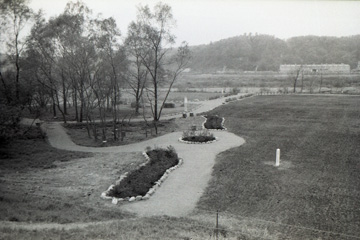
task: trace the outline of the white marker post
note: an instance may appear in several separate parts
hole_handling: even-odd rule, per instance
[[[187,98],[185,95],[184,100],[184,110],[185,114],[187,111],[187,101],[188,103]]]
[[[280,166],[280,149],[277,149],[276,152],[276,161],[275,166],[278,166],[276,167]]]

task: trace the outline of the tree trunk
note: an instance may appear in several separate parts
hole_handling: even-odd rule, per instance
[[[83,116],[84,102],[85,102],[84,99],[83,89],[81,89],[80,96],[80,109],[79,122],[83,122]]]
[[[113,108],[113,134],[114,132],[113,136],[115,142],[117,139],[116,123],[117,121],[117,91],[116,84],[115,82],[114,91]]]
[[[68,114],[67,111],[67,96],[66,91],[65,80],[62,72],[62,80],[63,96],[63,106],[64,114],[68,115],[66,114]]]
[[[75,87],[73,90],[73,99],[75,110],[75,119],[78,123],[79,121],[78,112],[77,97],[77,91]]]
[[[56,104],[54,95],[54,91],[52,89],[51,91],[51,95],[52,103],[53,117],[56,118],[57,117],[56,108]]]
[[[153,123],[155,131],[156,136],[158,133],[158,125],[157,127],[158,120],[155,121],[154,119]]]

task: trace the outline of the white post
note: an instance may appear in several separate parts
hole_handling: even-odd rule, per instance
[[[276,152],[276,161],[275,166],[280,166],[280,149],[277,149]]]
[[[186,114],[187,110],[187,98],[185,95],[184,100],[184,111]]]

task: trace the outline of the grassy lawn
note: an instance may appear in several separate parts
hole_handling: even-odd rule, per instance
[[[210,114],[222,116],[226,118],[225,126],[231,131],[245,138],[246,142],[243,146],[224,152],[217,157],[217,163],[214,168],[213,177],[210,184],[198,205],[200,210],[229,212],[240,217],[246,217],[340,233],[356,236],[360,236],[360,98],[345,96],[298,96],[264,96],[252,98],[226,105],[211,111]],[[281,148],[281,168],[274,167],[276,148]],[[310,235],[314,231],[304,231],[303,239],[314,237]],[[287,230],[290,237],[294,229]],[[286,230],[277,227],[277,231],[282,232]]]
[[[174,87],[183,88],[204,88],[204,86],[219,87],[237,87],[243,90],[249,88],[280,88],[287,87],[292,88],[293,82],[293,76],[285,74],[271,73],[273,74],[266,74],[260,72],[256,73],[242,73],[232,74],[228,73],[222,74],[191,74],[193,73],[184,74],[176,83]],[[334,74],[332,75],[323,75],[322,87],[326,87],[334,90],[335,91],[340,90],[337,88],[351,87],[355,87],[359,93],[360,85],[360,80],[359,75],[351,74]],[[302,84],[307,91],[312,86],[313,89],[318,89],[320,86],[321,80],[319,75],[307,74],[309,75],[304,75],[303,83],[300,76],[298,86],[299,90]]]
[[[216,211],[219,210],[220,239],[358,239],[360,232],[360,99],[356,96],[259,96],[224,105],[206,114],[225,117],[225,128],[246,139],[246,143],[240,147],[229,150],[218,155],[212,178],[194,213],[184,218],[155,217],[147,218],[138,218],[119,210],[118,206],[99,198],[99,194],[103,191],[123,173],[136,169],[144,160],[140,153],[102,154],[91,154],[70,152],[53,149],[37,134],[29,139],[17,139],[10,145],[0,147],[0,220],[33,222],[70,223],[75,225],[61,225],[42,230],[28,229],[13,229],[0,224],[0,239],[215,239],[214,231]],[[199,117],[184,119],[177,119],[172,123],[176,131],[188,130],[191,125],[200,126],[204,119]],[[276,148],[281,148],[281,164],[279,168],[274,167]],[[95,225],[81,226],[83,222],[101,221]]]
[[[127,215],[106,207],[99,197],[101,190],[106,189],[113,178],[118,177],[118,170],[130,170],[135,167],[138,160],[131,159],[126,162],[126,153],[121,164],[114,155],[116,167],[110,164],[113,158],[89,153],[64,151],[53,148],[43,138],[38,128],[33,128],[28,134],[14,139],[8,144],[0,146],[0,220],[18,222],[56,222],[60,223],[75,222],[84,222],[108,219],[121,219]],[[99,176],[103,172],[107,173],[102,182]],[[108,168],[102,162],[105,157]],[[97,202],[91,199],[99,199]]]

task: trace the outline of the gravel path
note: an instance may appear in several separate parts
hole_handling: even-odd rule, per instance
[[[211,177],[212,169],[215,163],[215,159],[217,154],[231,148],[240,146],[245,142],[244,139],[226,131],[218,131],[214,132],[215,136],[220,140],[210,144],[189,144],[181,143],[177,140],[181,137],[182,132],[176,132],[167,134],[156,138],[133,144],[120,146],[99,148],[79,146],[74,143],[67,134],[61,123],[55,122],[41,124],[42,129],[46,132],[49,143],[54,147],[60,149],[74,151],[101,153],[141,152],[148,146],[166,147],[172,145],[178,153],[179,157],[183,159],[183,165],[171,173],[167,179],[149,200],[129,203],[120,203],[123,210],[132,212],[142,216],[150,216],[165,215],[178,217],[185,216],[195,208],[197,202],[203,193]],[[224,99],[217,99],[209,101],[204,101],[201,106],[194,112],[197,113],[208,111],[223,104]],[[164,119],[179,117],[174,116],[164,116]]]
[[[141,216],[167,215],[172,216],[185,216],[192,211],[207,185],[211,177],[212,168],[215,163],[215,158],[217,154],[228,149],[242,145],[246,141],[234,134],[224,131],[217,131],[213,134],[220,140],[210,144],[189,144],[181,143],[177,140],[181,137],[182,132],[176,132],[167,134],[156,138],[141,142],[128,145],[102,148],[87,147],[79,146],[72,142],[60,123],[46,123],[41,127],[46,131],[49,142],[53,147],[65,150],[88,152],[115,153],[144,151],[147,146],[154,147],[166,147],[170,145],[174,146],[180,158],[183,158],[184,162],[182,166],[170,174],[170,175],[156,192],[149,200],[130,203],[122,203],[121,208],[124,210],[136,213]]]

